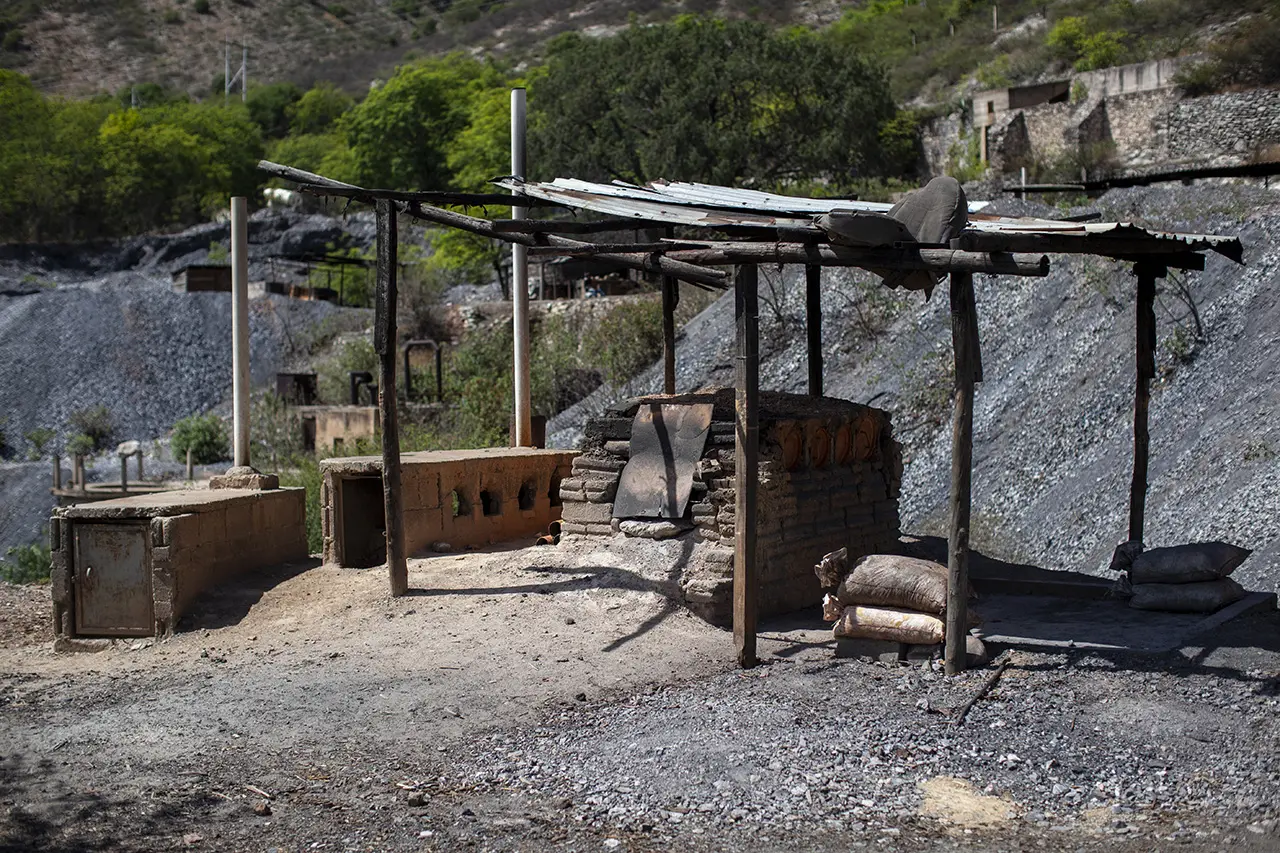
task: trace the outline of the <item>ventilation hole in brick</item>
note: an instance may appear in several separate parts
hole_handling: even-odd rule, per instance
[[[499,493],[488,490],[482,490],[480,493],[480,499],[482,506],[482,511],[485,516],[498,516],[502,514],[502,499]]]
[[[535,508],[536,494],[536,482],[533,480],[527,480],[522,485],[518,493],[518,502],[519,508],[523,511],[533,510]]]
[[[471,513],[471,507],[470,503],[459,489],[456,489],[451,492],[451,504],[453,517],[469,516]]]

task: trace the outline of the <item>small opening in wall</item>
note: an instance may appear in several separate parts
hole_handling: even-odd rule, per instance
[[[552,475],[548,495],[551,507],[558,507],[562,505],[560,494],[561,484],[562,479],[558,473]]]
[[[482,511],[485,516],[498,516],[502,514],[502,502],[501,495],[496,492],[488,490],[482,490],[480,493],[480,499],[482,506]]]
[[[536,494],[536,482],[533,480],[527,480],[522,485],[518,493],[518,503],[520,510],[526,511],[535,509]]]
[[[471,515],[471,507],[470,503],[460,489],[454,489],[451,493],[451,505],[453,518]]]

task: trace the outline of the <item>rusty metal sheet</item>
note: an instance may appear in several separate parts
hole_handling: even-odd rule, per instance
[[[614,518],[682,518],[689,502],[695,466],[703,454],[711,422],[713,407],[711,403],[675,404],[651,402],[642,404],[633,421],[629,459],[622,472],[614,508]]]
[[[145,524],[102,524],[81,522],[74,525],[76,629],[78,634],[89,636],[149,636],[154,634],[153,604],[149,548],[149,527]]]

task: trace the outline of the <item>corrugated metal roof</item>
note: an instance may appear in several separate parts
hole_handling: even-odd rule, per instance
[[[508,190],[609,216],[649,220],[696,227],[746,226],[794,229],[822,233],[813,221],[815,216],[839,210],[884,214],[891,208],[889,204],[846,199],[794,197],[765,192],[686,182],[656,181],[644,187],[617,181],[609,185],[565,178],[549,182],[529,182],[508,178],[495,182]],[[1004,217],[980,213],[990,202],[969,202],[969,226],[959,240],[979,245],[986,251],[1023,251],[1028,240],[1042,239],[1051,242],[1041,250],[1050,252],[1128,255],[1158,252],[1193,252],[1211,249],[1239,262],[1243,250],[1237,237],[1157,231],[1133,222],[1067,222],[1034,218]],[[1081,238],[1078,247],[1068,238]]]

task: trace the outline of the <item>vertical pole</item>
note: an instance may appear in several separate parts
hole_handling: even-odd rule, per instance
[[[756,547],[756,522],[758,471],[759,367],[758,344],[758,268],[753,265],[742,265],[735,270],[735,310],[737,347],[735,411],[736,421],[735,478],[735,535],[733,619],[735,645],[739,665],[745,669],[756,665],[756,623],[759,582]]]
[[[128,457],[124,455],[119,456],[121,475],[120,487],[122,492],[127,492],[128,488]]]
[[[392,596],[403,596],[408,590],[407,565],[403,534],[400,464],[395,373],[396,366],[397,238],[396,209],[392,200],[378,199],[376,203],[377,253],[377,275],[375,301],[374,347],[380,359],[380,377],[378,400],[381,425],[386,552]]]
[[[232,307],[233,363],[234,463],[235,467],[250,467],[249,410],[250,377],[249,362],[248,287],[247,225],[247,201],[245,197],[232,197],[231,202]]]
[[[1020,199],[1025,201],[1026,197],[1026,166],[1021,166],[1021,184]]]
[[[950,276],[950,292],[955,374],[952,463],[948,549],[948,591],[944,658],[946,674],[953,675],[965,669],[966,655],[969,536],[971,505],[973,404],[976,373],[976,313],[971,273],[952,272]]]
[[[186,451],[186,482],[193,482],[194,478],[194,470],[192,450],[189,446]]]
[[[663,389],[664,394],[672,395],[676,393],[676,350],[674,312],[677,305],[679,296],[677,279],[665,275],[662,280],[663,347],[664,384]],[[668,237],[673,237],[673,227],[667,226],[664,233]]]
[[[1151,381],[1155,373],[1156,324],[1154,312],[1156,278],[1166,274],[1165,268],[1155,264],[1139,263],[1134,266],[1138,280],[1136,314],[1136,382],[1134,408],[1134,455],[1130,497],[1129,540],[1142,543],[1144,537],[1145,503],[1148,484],[1149,435],[1148,420]]]
[[[144,454],[140,447],[137,454],[137,477],[140,482],[144,477]]]
[[[60,455],[57,453],[53,453],[53,488],[59,491],[62,487],[62,481],[60,463]]]
[[[434,354],[436,373],[436,398],[438,402],[443,402],[443,364],[442,349],[441,345],[437,343]]]
[[[242,46],[242,65],[240,74],[242,90],[242,102],[247,102],[247,46]]]
[[[224,43],[224,104],[229,98],[229,94],[232,83],[230,61],[230,44],[228,38]]]
[[[819,397],[823,396],[823,364],[821,346],[822,337],[821,326],[821,266],[811,264],[806,266],[806,319],[808,366],[808,383],[810,396]]]
[[[527,247],[514,242],[513,247],[512,286],[514,345],[515,446],[526,447],[532,445],[529,321]],[[526,127],[526,89],[514,88],[511,92],[511,174],[519,179],[525,177],[526,161],[525,131]],[[514,219],[525,219],[526,209],[513,206],[512,215]]]

